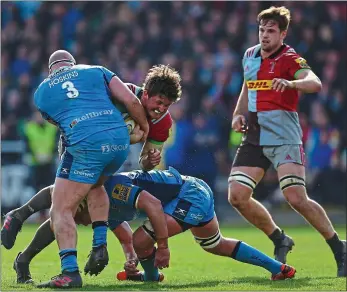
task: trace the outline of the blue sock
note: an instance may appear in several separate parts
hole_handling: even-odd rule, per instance
[[[140,260],[141,266],[143,267],[144,271],[144,280],[147,281],[158,281],[159,277],[159,273],[158,268],[155,268],[154,266],[155,252],[155,248],[153,252],[150,256],[149,256],[146,258]]]
[[[97,247],[102,245],[106,245],[107,243],[107,231],[108,225],[106,221],[96,221],[92,223],[93,233],[93,247]]]
[[[77,250],[75,249],[62,249],[64,250],[60,250],[59,254],[61,261],[61,268],[62,272],[67,271],[67,272],[71,272],[78,271],[77,256]]]
[[[275,260],[264,254],[258,250],[240,241],[239,241],[234,250],[231,256],[233,258],[238,261],[262,267],[274,274],[281,272],[281,269],[282,263]]]

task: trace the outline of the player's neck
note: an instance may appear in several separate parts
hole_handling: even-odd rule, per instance
[[[261,57],[264,59],[269,57],[279,50],[283,45],[283,43],[280,43],[278,46],[271,51],[270,52],[264,51],[261,49]]]

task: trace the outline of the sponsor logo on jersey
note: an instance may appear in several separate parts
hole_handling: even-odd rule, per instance
[[[271,62],[270,65],[270,69],[269,73],[274,73],[274,69],[275,69],[276,62]]]
[[[131,189],[131,187],[125,186],[121,184],[117,184],[114,188],[112,192],[112,197],[116,199],[121,201],[126,202],[128,201]]]
[[[112,145],[108,144],[104,144],[100,146],[103,154],[107,154],[111,152],[123,151],[127,149],[129,145],[127,144]]]
[[[70,128],[72,128],[78,124],[79,122],[91,119],[97,117],[105,115],[111,115],[113,114],[113,110],[102,110],[104,111],[95,112],[91,112],[84,115],[73,120],[70,124]]]
[[[250,90],[257,90],[255,91],[262,90],[272,90],[272,80],[251,80],[246,82],[249,91]]]
[[[294,60],[296,61],[294,62],[298,63],[301,68],[305,69],[307,69],[305,68],[310,69],[309,65],[308,65],[306,60],[304,58],[300,57]]]

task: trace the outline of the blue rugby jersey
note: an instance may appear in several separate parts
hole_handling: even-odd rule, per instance
[[[34,97],[34,103],[45,119],[51,121],[59,127],[64,138],[65,146],[71,146],[83,140],[92,134],[117,128],[126,127],[122,116],[120,112],[112,103],[110,98],[111,94],[108,85],[115,73],[101,66],[77,65],[70,67],[63,67],[47,77],[39,86],[35,92]]]

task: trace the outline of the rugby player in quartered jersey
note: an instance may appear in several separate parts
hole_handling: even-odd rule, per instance
[[[235,156],[229,179],[229,202],[249,221],[264,232],[274,244],[275,248],[274,252],[275,258],[285,264],[287,254],[294,245],[294,241],[277,226],[263,205],[251,197],[257,184],[262,178],[272,163],[277,171],[280,187],[286,199],[292,207],[306,219],[325,239],[333,252],[337,266],[337,276],[347,276],[346,261],[346,241],[340,239],[322,207],[307,196],[305,185],[305,162],[302,144],[302,131],[300,127],[297,109],[299,96],[298,92],[307,93],[314,93],[320,91],[322,87],[321,81],[313,72],[305,60],[291,47],[284,43],[290,19],[290,11],[284,7],[272,7],[263,11],[258,15],[259,33],[259,44],[246,50],[242,61],[244,74],[243,86],[233,116],[232,127],[235,131],[244,133],[243,140]]]
[[[144,170],[151,170],[161,162],[161,150],[162,152],[164,142],[168,139],[172,123],[172,119],[168,109],[173,103],[179,101],[181,97],[181,78],[178,72],[168,66],[161,65],[151,67],[145,79],[143,87],[136,86],[130,83],[127,84],[129,88],[141,101],[146,111],[150,130],[146,141],[143,146],[139,159],[140,167]]]

